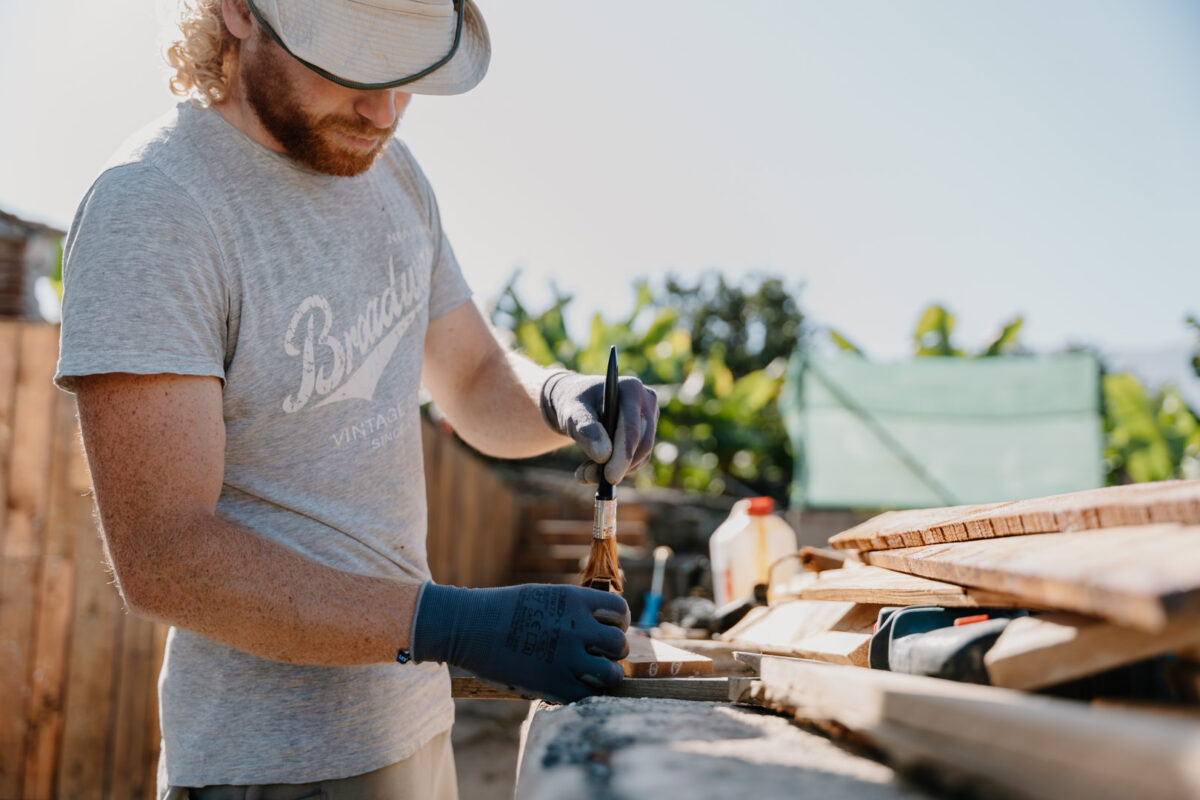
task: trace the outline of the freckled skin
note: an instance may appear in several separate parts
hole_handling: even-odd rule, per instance
[[[215,515],[222,479],[225,438],[220,381],[209,377],[113,373],[80,377],[76,397],[106,550],[126,603],[134,613],[186,628],[258,656],[291,663],[345,665],[392,661],[400,647],[407,649],[418,586],[350,573],[328,567]],[[536,398],[547,371],[501,349],[474,305],[467,303],[430,324],[421,379],[462,436],[479,450],[502,457],[525,457],[560,447],[569,441],[546,428]]]
[[[220,381],[210,377],[113,373],[81,377],[76,388],[80,419],[107,554],[127,605],[135,613],[191,630],[258,656],[291,663],[345,665],[392,661],[398,649],[408,647],[418,585],[352,574],[328,567],[215,515],[222,483],[225,439]],[[502,348],[472,302],[468,302],[429,324],[421,380],[462,438],[481,452],[498,457],[525,458],[560,448],[571,441],[549,429],[540,415],[539,392],[550,372]],[[363,117],[382,130],[394,124],[410,97],[394,91],[357,92],[332,83],[294,62],[286,73],[313,116]],[[263,127],[235,85],[217,111],[251,138],[277,151],[283,148]],[[223,9],[227,25],[238,39],[260,46],[245,6],[226,0]]]

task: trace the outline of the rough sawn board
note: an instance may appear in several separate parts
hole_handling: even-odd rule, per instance
[[[969,589],[962,586],[906,573],[870,566],[860,566],[819,572],[817,579],[808,583],[799,590],[799,598],[806,600],[837,601],[903,606],[914,605],[935,605],[949,607],[1021,607],[1024,603],[1010,596],[984,590]]]
[[[862,557],[871,564],[927,577],[1007,594],[1034,604],[1103,617],[1117,623],[1152,632],[1164,630],[1171,615],[1200,607],[1200,525],[1161,524],[1064,533],[1053,533],[866,552]]]
[[[834,548],[870,551],[1029,534],[1071,531],[1168,522],[1200,524],[1200,479],[1116,486],[1006,503],[886,512],[831,538],[830,543]]]
[[[1153,634],[1122,627],[1097,619],[1063,612],[1013,619],[983,658],[992,685],[1016,689],[1037,689],[1094,674],[1200,642],[1200,612],[1176,615],[1162,632]]]

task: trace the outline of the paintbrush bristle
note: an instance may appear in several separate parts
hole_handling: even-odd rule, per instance
[[[618,560],[617,544],[614,536],[592,540],[591,547],[581,583],[585,587],[593,580],[598,578],[610,580],[613,592],[621,593],[623,588]]]

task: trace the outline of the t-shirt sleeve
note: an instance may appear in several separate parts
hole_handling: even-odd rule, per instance
[[[434,262],[432,270],[429,306],[429,317],[431,321],[451,311],[470,299],[472,292],[464,277],[448,240],[438,220],[434,232],[436,238]],[[433,213],[437,220],[437,210],[435,205]]]
[[[430,281],[429,306],[429,321],[433,320],[453,310],[471,298],[472,292],[463,274],[443,227],[435,194],[426,176],[407,147],[397,138],[392,149],[401,178],[410,189],[410,194],[425,216],[431,236],[434,250]]]
[[[205,217],[184,189],[147,163],[119,166],[103,173],[86,195],[75,216],[64,249],[64,294],[59,363],[54,382],[63,390],[74,391],[77,376],[100,373],[175,374],[224,377],[229,311],[229,288],[218,243]]]

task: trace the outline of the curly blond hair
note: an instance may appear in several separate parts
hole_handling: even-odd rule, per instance
[[[231,78],[232,56],[236,56],[238,40],[226,28],[222,15],[222,0],[182,0],[179,25],[182,38],[174,42],[166,49],[165,56],[168,63],[176,72],[169,82],[171,91],[181,97],[189,97],[198,105],[204,107],[221,103],[228,95],[228,85]]]

